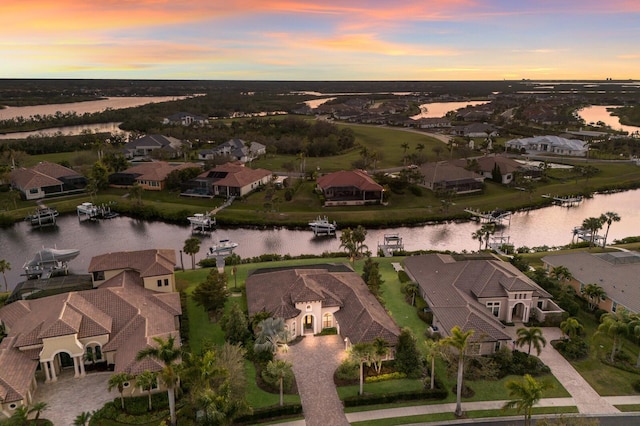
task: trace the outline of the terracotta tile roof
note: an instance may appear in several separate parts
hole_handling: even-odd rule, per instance
[[[233,187],[240,188],[262,180],[264,178],[272,175],[271,171],[264,169],[254,169],[245,167],[243,164],[233,163],[225,163],[227,164],[219,165],[205,172],[198,176],[200,178],[211,178],[217,175],[222,177],[214,180],[213,184],[219,186]]]
[[[399,329],[367,287],[358,274],[354,272],[330,272],[326,269],[291,269],[252,274],[246,281],[247,302],[250,316],[263,310],[287,319],[296,317],[301,312],[294,307],[296,302],[303,302],[321,301],[323,307],[339,305],[340,309],[334,314],[340,325],[341,334],[350,339],[351,343],[356,343],[375,340],[376,337],[382,337],[392,345],[396,343]]]
[[[355,187],[364,191],[382,191],[383,187],[377,183],[363,170],[353,170],[349,171],[341,171],[327,174],[322,176],[317,179],[317,185],[324,190],[333,187]]]
[[[88,272],[116,270],[123,269],[132,269],[139,272],[141,277],[146,277],[173,273],[176,263],[176,259],[175,250],[169,249],[153,249],[151,250],[145,250],[129,252],[121,252],[109,253],[93,257],[89,265]]]
[[[493,171],[495,165],[497,164],[500,169],[501,174],[512,173],[516,171],[521,170],[524,168],[522,164],[510,158],[497,155],[491,155],[482,157],[476,158],[479,168],[482,172],[489,173]],[[463,159],[459,159],[451,161],[452,164],[461,167],[467,167],[467,160]]]
[[[418,168],[423,175],[426,182],[438,182],[445,181],[449,182],[474,180],[483,181],[484,177],[472,171],[466,169],[462,166],[445,161],[435,162],[425,163]]]
[[[155,161],[153,162],[146,162],[138,164],[118,173],[121,174],[135,174],[140,175],[135,179],[139,180],[156,181],[161,182],[165,180],[169,174],[175,170],[180,170],[193,167],[201,168],[198,164],[192,163],[173,164],[162,161]]]
[[[11,181],[18,187],[24,190],[34,188],[38,188],[50,186],[62,185],[63,183],[59,178],[70,176],[81,176],[73,170],[55,163],[46,162],[42,162],[31,168],[19,168],[11,172]]]
[[[28,354],[22,353],[20,350],[13,348],[15,337],[6,336],[0,345],[0,365],[3,366],[0,375],[0,400],[7,403],[19,401],[25,398],[30,387],[31,379],[32,381],[39,361],[31,359]],[[10,368],[5,368],[5,366],[10,366]]]

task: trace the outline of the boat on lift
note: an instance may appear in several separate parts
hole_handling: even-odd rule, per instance
[[[233,242],[228,239],[221,239],[218,243],[210,247],[207,254],[207,258],[214,258],[218,256],[228,255],[232,254],[234,249],[238,246],[238,243]]]
[[[191,225],[193,232],[210,232],[216,225],[216,221],[215,217],[212,217],[211,213],[195,213],[194,215],[187,218]]]
[[[66,275],[68,271],[68,262],[76,258],[79,254],[79,249],[68,249],[44,248],[38,251],[32,259],[24,264],[23,268],[28,279],[33,279],[40,278],[44,279],[56,275]]]
[[[309,222],[309,225],[316,236],[321,235],[334,235],[337,228],[337,225],[335,221],[329,222],[328,218],[325,215],[324,217],[318,216],[315,221]]]
[[[56,209],[48,207],[43,206],[37,208],[34,212],[26,217],[25,220],[29,222],[32,226],[37,227],[48,226],[52,226],[56,224],[56,219],[59,215],[59,213]]]

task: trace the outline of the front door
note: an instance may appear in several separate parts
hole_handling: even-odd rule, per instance
[[[313,332],[313,316],[311,315],[306,315],[304,318],[304,328],[305,332]]]
[[[61,368],[67,368],[74,367],[74,363],[73,360],[69,354],[65,352],[63,352],[58,355],[60,356]]]

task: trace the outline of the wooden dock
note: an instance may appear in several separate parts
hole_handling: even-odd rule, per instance
[[[493,223],[497,225],[503,225],[503,222],[507,221],[510,225],[510,223],[512,212],[499,209],[496,209],[491,212],[481,212],[480,210],[468,209],[463,210],[470,214],[473,218],[481,223]]]
[[[583,201],[583,196],[553,196],[549,194],[544,194],[546,195],[542,195],[543,198],[552,199],[554,204],[559,205],[565,207],[570,207],[575,206],[579,204]]]
[[[378,250],[383,253],[385,257],[392,257],[396,251],[404,251],[404,247],[402,239],[398,233],[391,234],[384,234],[384,240],[382,244],[378,243]]]

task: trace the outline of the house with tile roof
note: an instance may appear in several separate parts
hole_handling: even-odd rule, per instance
[[[473,338],[475,354],[489,354],[509,345],[512,339],[505,331],[505,324],[514,323],[525,323],[533,318],[541,322],[559,323],[563,312],[553,301],[551,295],[512,265],[497,259],[456,258],[447,254],[430,254],[407,257],[404,261],[404,268],[410,278],[419,285],[421,294],[433,314],[432,329],[446,336],[453,327],[457,325],[464,331],[475,329]]]
[[[368,175],[366,171],[357,169],[358,170],[340,171],[326,174],[317,178],[317,190],[322,193],[325,199],[324,206],[360,205],[382,203],[384,188]]]
[[[67,193],[75,193],[84,191],[88,180],[82,175],[67,167],[54,163],[44,161],[30,168],[18,168],[12,171],[10,175],[11,186],[22,194],[23,198],[27,200],[41,199],[50,196],[56,196]]]
[[[564,156],[574,156],[583,157],[587,155],[588,150],[588,146],[587,142],[576,139],[568,139],[553,135],[548,135],[544,136],[538,136],[526,138],[514,139],[510,140],[505,143],[507,148],[519,151],[523,151],[529,153],[543,153],[554,154]]]
[[[372,342],[378,337],[382,338],[391,346],[396,345],[400,330],[393,320],[372,294],[360,276],[348,266],[331,264],[332,265],[312,265],[287,269],[266,269],[253,271],[246,281],[246,290],[249,315],[265,312],[284,319],[290,339],[306,334],[316,334],[327,328],[336,328],[339,335],[345,339],[346,348],[353,344],[365,342]]]
[[[418,168],[423,177],[422,181],[419,184],[435,192],[440,191],[453,191],[457,194],[463,194],[477,192],[481,192],[484,187],[484,181],[485,177],[474,172],[458,166],[446,161],[433,162],[422,164]]]
[[[151,162],[145,162],[136,164],[122,171],[111,174],[108,179],[110,186],[120,188],[126,188],[138,183],[144,190],[155,191],[160,191],[165,189],[165,182],[169,174],[176,170],[181,170],[189,168],[197,168],[202,169],[200,165],[193,163],[170,163],[163,161],[153,161]]]
[[[177,112],[163,119],[163,124],[167,124],[187,126],[197,125],[201,126],[207,124],[209,122],[207,117],[202,116],[185,112]]]
[[[156,134],[144,136],[126,143],[123,148],[125,157],[129,159],[138,158],[149,158],[152,152],[158,151],[161,156],[168,158],[178,158],[182,153],[183,146],[191,146],[188,142],[173,137]]]
[[[146,370],[159,371],[163,366],[155,359],[135,360],[136,355],[141,349],[155,344],[153,338],[175,336],[179,342],[179,319],[182,314],[179,295],[175,290],[173,271],[176,259],[174,250],[145,250],[141,251],[113,253],[92,258],[90,268],[96,289],[77,291],[29,300],[20,300],[0,308],[0,321],[6,329],[7,335],[0,344],[0,416],[10,417],[17,408],[31,403],[38,386],[54,381],[62,374],[72,374],[79,379],[86,376],[86,367],[94,362],[106,364],[110,370],[136,375]],[[125,396],[142,393],[133,380],[125,390]]]
[[[489,179],[493,179],[493,172],[496,167],[501,176],[501,184],[509,184],[515,181],[517,175],[520,173],[529,175],[533,173],[533,170],[510,158],[499,155],[488,155],[486,156],[473,158],[477,173]],[[468,167],[469,165],[466,159],[451,160],[451,164],[463,168]]]
[[[217,157],[226,157],[233,161],[239,161],[243,163],[250,162],[259,157],[266,154],[266,146],[257,142],[252,142],[248,143],[241,139],[231,139],[211,149],[200,150],[198,154],[200,160],[211,160]]]
[[[273,180],[273,173],[265,169],[253,169],[245,166],[241,163],[228,163],[214,167],[187,183],[190,188],[206,191],[206,193],[227,198],[233,196],[237,197],[244,196],[257,189],[267,184]]]
[[[633,251],[619,252],[597,253],[580,252],[545,256],[541,259],[546,270],[550,272],[555,267],[564,265],[571,273],[572,277],[568,282],[579,295],[587,284],[596,284],[606,291],[606,299],[599,302],[598,307],[609,312],[615,312],[620,307],[624,307],[628,312],[640,313],[640,286],[637,281],[640,274],[640,253]]]

